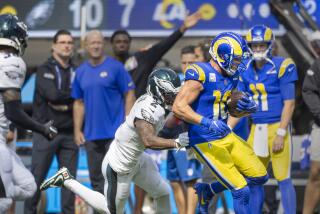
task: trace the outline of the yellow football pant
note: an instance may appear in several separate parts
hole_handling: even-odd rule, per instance
[[[217,140],[210,142],[201,143],[193,146],[193,149],[198,159],[202,162],[208,166],[211,171],[222,184],[229,189],[239,189],[245,187],[247,183],[244,177],[261,177],[266,175],[267,173],[266,169],[262,163],[259,159],[254,153],[251,147],[244,141],[234,133],[231,133],[222,139]]]
[[[273,173],[275,177],[278,181],[281,181],[290,178],[291,169],[292,153],[292,147],[291,134],[292,133],[288,132],[287,133],[284,140],[284,147],[282,151],[275,153],[272,152],[272,149],[273,143],[276,137],[276,132],[280,124],[281,123],[275,123],[271,124],[268,124],[268,144],[269,156],[267,157],[259,157],[259,158],[262,162],[266,168],[267,168],[270,161],[271,159]],[[256,125],[254,123],[251,127],[250,136],[249,134],[248,142],[251,147],[253,147],[255,130]]]

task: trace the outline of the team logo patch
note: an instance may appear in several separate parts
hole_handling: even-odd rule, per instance
[[[274,69],[267,71],[266,74],[277,74],[277,71]]]
[[[131,81],[132,82],[128,83],[128,87],[130,87],[134,85],[135,84]]]
[[[125,63],[125,68],[128,72],[129,71],[133,70],[138,67],[138,63],[136,57],[133,56],[128,59],[127,60]]]
[[[216,82],[216,74],[214,73],[209,73],[209,82]]]
[[[141,114],[144,120],[152,124],[155,124],[155,120],[151,114],[147,111],[143,109],[141,109]]]
[[[14,80],[18,80],[23,78],[23,75],[17,72],[11,71],[10,72],[8,71],[4,73],[6,74],[6,75],[9,79]]]
[[[314,75],[314,71],[310,69],[308,70],[307,71],[307,75],[312,76]]]
[[[107,71],[103,71],[100,73],[100,77],[103,78],[107,77],[108,76],[108,72]]]
[[[194,170],[191,168],[190,167],[187,171],[188,176],[192,176],[194,174]]]
[[[55,79],[55,76],[51,73],[44,73],[43,77],[47,79]]]

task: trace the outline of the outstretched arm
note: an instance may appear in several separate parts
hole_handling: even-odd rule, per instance
[[[154,61],[158,62],[162,57],[183,35],[189,28],[191,28],[197,24],[201,18],[201,13],[198,11],[188,16],[187,15],[181,27],[170,35],[170,36],[165,38],[158,43],[152,46],[150,49],[145,52],[145,56],[150,57],[150,60],[154,60]]]

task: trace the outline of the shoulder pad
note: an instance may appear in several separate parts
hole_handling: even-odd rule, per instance
[[[205,83],[206,77],[205,72],[203,68],[199,65],[196,63],[192,63],[194,64],[189,65],[187,68],[185,73],[186,79],[192,79],[197,80],[203,83],[204,81]]]
[[[280,78],[284,75],[287,70],[290,71],[296,67],[295,63],[294,62],[291,58],[287,58],[285,59],[284,59],[280,65],[278,76],[278,78]]]
[[[24,62],[20,57],[13,55],[8,55],[6,56],[1,56],[0,65],[0,88],[20,88],[24,81],[26,70],[26,66]]]

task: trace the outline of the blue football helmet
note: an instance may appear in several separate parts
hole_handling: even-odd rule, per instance
[[[246,67],[242,61],[247,57],[247,53],[248,49],[246,41],[239,35],[235,33],[231,32],[225,32],[220,34],[219,34],[212,40],[209,52],[213,60],[225,71],[228,76],[233,76],[239,72],[243,71]]]
[[[271,57],[272,53],[272,46],[275,39],[272,31],[271,28],[267,27],[264,25],[256,25],[250,29],[246,35],[246,40],[248,44],[248,48],[251,55],[253,59],[258,61],[265,60]],[[254,51],[252,48],[252,44],[262,44],[260,43],[264,43],[268,46],[267,47],[264,51]]]

